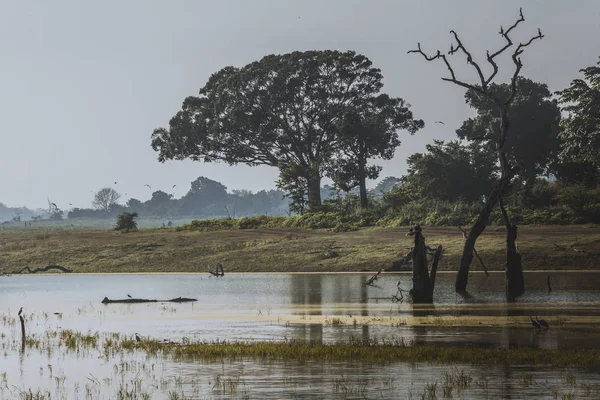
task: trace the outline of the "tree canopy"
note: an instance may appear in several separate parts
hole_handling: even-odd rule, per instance
[[[562,142],[562,149],[561,156],[566,161],[593,165],[596,169],[600,169],[600,60],[597,66],[592,66],[579,70],[584,74],[584,79],[574,79],[569,87],[556,93],[560,96],[560,102],[563,106],[561,110],[567,114],[561,122],[563,129],[560,135]]]
[[[494,152],[482,151],[475,142],[468,145],[462,144],[458,141],[443,142],[435,139],[434,143],[426,146],[427,153],[415,153],[407,159],[408,167],[408,173],[403,179],[403,191],[417,196],[452,201],[461,200],[470,202],[480,200],[482,196],[490,191],[494,184],[495,156]]]
[[[373,67],[369,59],[352,51],[307,51],[269,56],[240,68],[226,67],[211,76],[199,94],[185,99],[181,110],[169,121],[169,127],[156,129],[152,136],[152,146],[159,154],[159,161],[188,158],[207,162],[222,161],[232,164],[265,165],[289,169],[282,178],[292,176],[305,181],[309,207],[320,206],[320,179],[325,175],[327,164],[340,149],[339,130],[340,122],[347,111],[380,95],[382,75],[379,69]]]
[[[375,157],[387,160],[393,159],[396,148],[401,144],[398,135],[398,130],[403,129],[413,134],[424,126],[424,122],[420,120],[414,120],[408,105],[402,99],[392,98],[385,94],[383,94],[358,104],[346,113],[341,121],[340,154],[333,162],[333,170],[330,175],[337,186],[346,192],[358,186],[360,190],[361,207],[367,207],[368,203],[366,184],[366,179],[377,179],[381,170],[381,166],[367,166],[368,159]]]
[[[537,176],[547,171],[557,151],[560,116],[560,112],[557,101],[551,99],[551,94],[546,84],[538,83],[523,77],[519,77],[516,82],[516,92],[512,103],[508,110],[508,116],[510,120],[506,142],[507,154],[512,163],[517,165],[518,174],[529,188],[534,183]],[[496,140],[500,123],[500,111],[494,102],[474,90],[468,90],[465,94],[466,102],[477,111],[477,117],[467,119],[457,131],[459,138],[481,143],[491,151],[495,151],[497,145]],[[508,98],[511,90],[510,84],[491,84],[488,90],[499,98]]]

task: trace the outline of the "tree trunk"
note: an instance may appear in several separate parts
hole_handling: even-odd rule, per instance
[[[472,262],[475,245],[476,241],[485,229],[492,211],[498,202],[500,197],[500,193],[505,189],[502,188],[508,185],[501,179],[487,199],[485,205],[483,206],[477,219],[471,228],[465,242],[462,253],[460,266],[457,275],[455,283],[455,292],[462,292],[466,291],[468,280],[469,268]]]
[[[309,211],[314,211],[318,210],[321,205],[321,194],[320,189],[321,176],[318,171],[309,170],[307,178],[308,201],[308,205]]]
[[[466,291],[468,280],[469,268],[473,259],[473,253],[477,239],[482,234],[486,227],[490,216],[493,209],[507,191],[509,183],[512,177],[512,172],[508,163],[506,154],[505,145],[509,124],[507,106],[499,107],[501,115],[500,132],[497,144],[497,148],[501,171],[501,176],[490,196],[486,199],[486,203],[482,208],[476,221],[471,228],[464,245],[461,258],[461,262],[455,283],[455,291],[460,293]]]
[[[506,286],[505,288],[507,301],[513,301],[525,292],[524,285],[524,279],[521,260],[521,257],[516,245],[517,233],[517,228],[516,224],[512,224],[504,207],[502,199],[500,199],[499,203],[506,229],[506,246],[507,250],[506,257],[506,267],[505,271],[506,279]]]
[[[364,160],[359,160],[359,180],[360,196],[361,208],[368,208],[368,198],[366,186],[366,179],[365,164]]]
[[[411,291],[412,295],[413,303],[432,303],[438,262],[440,258],[442,250],[442,245],[438,246],[434,256],[431,268],[431,275],[429,275],[427,257],[427,247],[419,225],[413,227],[414,241],[414,246],[412,255],[413,259],[413,287]]]

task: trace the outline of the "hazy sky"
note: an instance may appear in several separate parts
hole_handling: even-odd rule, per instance
[[[523,59],[525,76],[548,83],[552,91],[566,87],[581,68],[595,64],[600,53],[600,0],[487,1],[477,0],[446,1],[256,0],[172,1],[139,0],[69,1],[61,0],[1,0],[0,5],[0,201],[12,206],[44,207],[48,196],[64,210],[70,206],[90,207],[93,191],[111,185],[123,194],[145,200],[152,193],[144,184],[169,192],[174,183],[176,198],[187,192],[190,182],[201,175],[223,182],[230,189],[273,189],[278,170],[268,167],[253,168],[180,161],[160,163],[150,145],[150,135],[155,127],[166,126],[186,96],[196,94],[212,73],[228,65],[242,66],[269,54],[314,49],[354,50],[369,57],[384,73],[385,92],[408,100],[416,117],[425,119],[427,126],[413,137],[402,131],[402,143],[393,161],[385,162],[382,176],[404,174],[406,158],[434,138],[454,139],[454,130],[473,112],[463,103],[463,90],[439,79],[447,73],[442,63],[428,63],[419,56],[405,54],[420,41],[425,50],[448,50],[451,42],[450,29],[456,29],[474,55],[483,64],[486,48],[495,49],[505,43],[498,33],[500,24],[507,27],[517,19],[519,6],[523,5],[526,20],[512,35],[515,41],[528,39],[541,28],[546,37],[526,50]],[[465,58],[456,56],[452,59],[461,78],[474,79],[473,70],[462,68]],[[446,125],[432,123],[441,119]]]

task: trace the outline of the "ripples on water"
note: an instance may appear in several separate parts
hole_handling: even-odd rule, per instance
[[[554,328],[539,334],[526,323],[530,312],[546,317],[560,316],[573,320],[584,318],[593,321],[600,316],[599,273],[551,273],[553,292],[547,294],[546,273],[526,273],[526,295],[515,304],[504,303],[503,274],[472,274],[469,285],[473,299],[464,300],[453,292],[454,274],[438,274],[434,306],[417,306],[389,301],[399,279],[402,287],[409,288],[411,276],[406,274],[384,274],[373,288],[364,286],[365,274],[227,274],[223,279],[203,275],[90,275],[17,276],[0,278],[0,300],[4,313],[15,316],[19,306],[35,317],[28,321],[28,332],[39,335],[48,330],[72,329],[83,332],[120,333],[126,335],[140,334],[157,339],[226,340],[267,340],[300,339],[320,342],[360,338],[403,338],[407,343],[474,344],[482,346],[598,347],[597,333]],[[43,388],[51,390],[59,398],[86,398],[86,390],[95,390],[93,398],[114,398],[117,386],[140,384],[157,398],[171,390],[183,392],[194,398],[315,398],[327,393],[327,398],[418,398],[437,381],[437,396],[442,399],[444,375],[457,370],[447,366],[395,364],[386,366],[349,363],[238,362],[226,363],[176,363],[163,359],[146,359],[140,354],[126,354],[107,361],[97,354],[46,356],[30,349],[21,357],[16,349],[20,334],[15,327],[0,326],[4,348],[0,373],[5,373],[0,398],[13,398],[18,392],[16,388]],[[576,371],[576,384],[565,378],[565,372],[532,366],[478,368],[460,366],[473,380],[461,396],[454,389],[454,398],[544,397],[576,392],[578,397],[600,398],[594,384],[599,377],[590,371]],[[379,325],[378,319],[393,317],[410,319],[441,316],[480,318],[488,323],[491,317],[515,317],[521,322],[509,326],[497,324],[470,327]],[[144,298],[197,297],[199,302],[182,304],[162,303],[101,305],[101,298],[126,298],[127,294]],[[370,323],[334,325],[310,322],[322,318],[338,317],[350,321],[359,316]],[[120,363],[132,369],[123,375],[115,365]]]

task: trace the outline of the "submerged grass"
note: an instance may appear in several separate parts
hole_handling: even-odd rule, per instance
[[[66,266],[79,273],[100,272],[206,272],[206,265],[220,263],[224,265],[226,272],[308,272],[377,270],[404,256],[413,241],[405,235],[409,228],[364,228],[354,231],[335,233],[325,229],[276,228],[210,231],[196,231],[168,229],[144,229],[126,234],[105,230],[68,230],[46,232],[41,241],[39,232],[0,233],[0,251],[2,255],[0,273],[19,269],[25,266],[35,267],[56,264]],[[593,269],[598,267],[596,260],[600,257],[600,226],[524,226],[519,229],[519,243],[525,269]],[[424,234],[431,245],[443,244],[444,254],[439,265],[439,270],[455,270],[459,262],[464,240],[457,228],[424,227]],[[503,228],[489,226],[477,242],[477,248],[489,269],[502,269],[505,261],[505,234]],[[582,252],[570,251],[571,245],[586,251]],[[332,258],[327,251],[333,250],[338,256]]]
[[[367,363],[414,362],[449,364],[500,364],[519,365],[542,364],[557,367],[580,366],[591,366],[600,364],[600,350],[592,349],[555,349],[551,350],[530,348],[506,349],[430,345],[424,346],[406,346],[403,341],[359,342],[354,341],[327,344],[294,341],[272,342],[208,342],[181,344],[167,343],[150,340],[135,341],[127,339],[120,342],[124,350],[143,350],[150,354],[170,355],[179,360],[188,360],[201,359],[205,360],[255,358],[254,359],[307,361],[311,360],[328,361],[351,361]],[[446,377],[449,385],[458,388],[468,387],[472,379],[461,371],[456,371]]]

